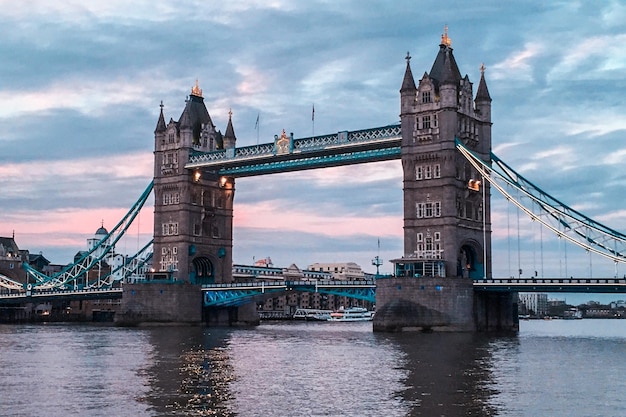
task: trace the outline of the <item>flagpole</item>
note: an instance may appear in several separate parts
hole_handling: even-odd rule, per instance
[[[257,131],[257,145],[259,144],[259,140],[260,128],[259,123],[260,125],[260,111],[257,116],[256,122],[255,124],[255,128]]]
[[[312,137],[314,137],[314,117],[315,113],[314,104],[313,102],[312,109]]]

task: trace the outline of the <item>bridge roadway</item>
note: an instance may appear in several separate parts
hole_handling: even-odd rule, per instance
[[[202,289],[205,306],[235,306],[244,304],[251,298],[291,290],[325,293],[356,298],[375,303],[376,280],[360,281],[267,281],[241,283],[204,285]],[[505,279],[487,279],[475,280],[473,284],[474,288],[479,291],[497,292],[504,291],[522,292],[579,293],[626,293],[626,279],[610,278],[541,278],[531,279],[507,278]],[[406,278],[410,279],[421,279],[419,278]]]
[[[287,291],[297,291],[316,292],[350,297],[375,302],[376,280],[348,281],[324,280],[288,281],[274,280],[272,281],[259,281],[202,285],[204,306],[235,306],[244,304],[254,297],[263,297]],[[494,292],[505,291],[524,292],[575,293],[626,293],[626,278],[491,278],[475,280],[473,285],[476,290]],[[101,299],[118,299],[122,297],[123,288],[101,288],[99,289],[52,290],[25,291],[20,293],[0,294],[0,304],[13,304],[27,301],[34,302],[64,299],[78,300]],[[155,281],[154,285],[163,284]]]
[[[559,292],[576,293],[626,293],[626,278],[507,278],[503,279],[499,278],[485,279],[475,280],[473,285],[475,289],[485,291],[503,291],[526,292],[546,292],[555,293]]]
[[[202,286],[204,305],[208,307],[229,306],[238,306],[248,303],[251,298],[257,298],[270,297],[286,291],[296,291],[313,292],[345,296],[375,303],[375,294],[376,284],[374,280],[345,281],[327,280],[313,280],[309,281],[266,281],[242,283],[218,284],[210,284]]]
[[[118,299],[122,298],[123,288],[97,288],[95,289],[57,290],[48,290],[26,291],[18,293],[0,294],[0,305],[5,304],[12,304],[24,302],[43,302],[55,300],[80,300],[103,299]]]

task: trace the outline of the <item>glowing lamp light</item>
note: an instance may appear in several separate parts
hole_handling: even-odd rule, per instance
[[[199,170],[195,170],[193,174],[193,179],[196,183],[197,182],[200,180],[201,176],[201,171]]]
[[[468,188],[474,191],[479,191],[480,189],[481,181],[479,180],[470,179],[468,182]]]
[[[221,187],[225,187],[225,186],[227,182],[227,178],[223,176],[224,177],[221,177],[219,182],[220,186]]]

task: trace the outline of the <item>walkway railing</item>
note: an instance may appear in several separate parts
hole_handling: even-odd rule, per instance
[[[190,160],[184,167],[189,169],[206,168],[216,171],[221,175],[241,177],[316,168],[395,159],[400,159],[401,129],[399,124],[349,132],[345,131],[334,134],[296,139],[284,136],[272,143],[203,153],[195,152],[190,155]]]

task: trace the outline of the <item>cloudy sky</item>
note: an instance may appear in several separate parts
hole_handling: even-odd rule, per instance
[[[626,6],[625,2],[537,1],[337,1],[231,0],[227,2],[122,0],[95,1],[73,0],[20,2],[0,0],[0,236],[14,236],[20,248],[42,253],[54,263],[68,263],[101,224],[111,229],[145,189],[152,176],[154,130],[162,100],[167,120],[179,118],[191,88],[198,79],[214,124],[224,132],[231,108],[238,146],[269,142],[283,129],[299,137],[381,126],[399,121],[399,94],[408,50],[416,79],[431,68],[445,24],[461,71],[477,84],[482,62],[493,103],[493,150],[499,157],[552,195],[613,228],[625,231],[626,170]],[[269,255],[277,266],[353,261],[372,273],[371,259],[378,254],[385,261],[381,271],[391,272],[389,260],[402,255],[402,190],[400,161],[236,180],[234,262],[246,264]],[[494,275],[508,276],[520,266],[526,271],[541,270],[545,275],[568,274],[614,275],[614,264],[577,253],[575,248],[539,254],[537,247],[555,245],[531,237],[517,249],[516,214],[494,199]],[[125,248],[130,253],[152,233],[152,208],[146,208]],[[311,105],[315,105],[315,125],[311,120]]]

